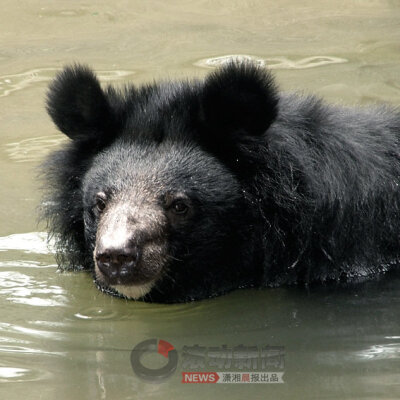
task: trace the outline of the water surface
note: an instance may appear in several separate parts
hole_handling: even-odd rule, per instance
[[[139,84],[151,80],[203,75],[233,56],[247,57],[272,68],[282,89],[317,93],[333,103],[366,104],[381,102],[400,105],[400,3],[388,0],[254,1],[203,0],[195,1],[98,1],[92,4],[75,1],[44,2],[3,0],[0,22],[0,179],[2,190],[0,201],[0,397],[6,399],[69,399],[73,398],[128,399],[166,398],[187,399],[208,398],[241,399],[245,396],[256,399],[396,399],[400,397],[400,277],[393,276],[349,288],[312,290],[284,289],[257,291],[238,291],[216,299],[181,305],[152,305],[112,298],[96,290],[89,275],[82,273],[57,273],[54,256],[45,243],[44,226],[37,223],[36,209],[40,202],[36,172],[37,166],[47,153],[67,141],[51,123],[44,110],[45,88],[56,72],[65,64],[77,61],[87,63],[96,69],[102,82],[121,85],[129,81]],[[184,347],[197,345],[205,347],[236,346],[280,346],[284,348],[284,384],[212,385],[180,384]],[[130,364],[130,352],[137,343],[150,338],[161,338],[173,344],[181,357],[175,374],[161,384],[146,383],[133,374]]]

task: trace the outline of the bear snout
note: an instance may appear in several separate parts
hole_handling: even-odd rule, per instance
[[[135,274],[140,256],[140,251],[138,247],[134,246],[119,248],[107,248],[97,249],[95,256],[96,263],[100,271],[107,280],[109,284],[116,284],[129,283],[135,280]]]
[[[111,287],[126,297],[137,298],[147,293],[161,275],[168,258],[167,252],[166,221],[162,214],[156,207],[149,205],[134,206],[122,202],[111,205],[105,213],[101,215],[97,231],[95,247],[93,255],[95,266],[95,274],[97,283],[103,287]]]

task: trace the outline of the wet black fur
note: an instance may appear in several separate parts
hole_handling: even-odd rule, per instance
[[[49,190],[44,212],[50,231],[57,238],[59,263],[62,269],[93,269],[92,254],[96,229],[91,193],[84,193],[84,181],[91,180],[86,186],[97,190],[105,185],[117,185],[123,191],[125,175],[112,168],[118,158],[128,151],[133,160],[146,154],[162,154],[149,167],[133,161],[132,166],[164,177],[165,189],[174,189],[174,185],[188,185],[191,171],[210,178],[189,189],[200,210],[192,224],[170,234],[170,249],[173,259],[163,279],[145,299],[164,302],[183,301],[213,296],[240,287],[342,281],[371,277],[396,265],[399,257],[400,112],[387,107],[348,108],[328,105],[315,97],[279,93],[269,72],[250,64],[231,64],[212,73],[203,81],[157,83],[137,88],[131,85],[120,91],[109,86],[103,90],[93,73],[87,68],[78,65],[64,69],[51,85],[48,95],[48,111],[59,129],[72,139],[64,148],[53,154],[44,165]],[[168,172],[162,153],[170,150],[169,159],[189,148],[194,149],[192,158],[187,161],[185,178],[178,170]],[[102,180],[97,182],[93,173],[98,155],[102,153]]]

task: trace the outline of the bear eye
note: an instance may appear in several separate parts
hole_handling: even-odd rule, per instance
[[[182,215],[187,213],[189,207],[188,206],[184,201],[180,200],[177,200],[173,202],[171,206],[171,210],[176,214]]]
[[[107,196],[106,195],[104,192],[98,192],[96,196],[96,208],[99,213],[100,213],[105,209],[106,205]]]

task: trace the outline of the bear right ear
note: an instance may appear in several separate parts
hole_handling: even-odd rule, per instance
[[[201,115],[204,123],[213,133],[213,137],[225,141],[229,141],[236,132],[243,136],[261,136],[276,118],[278,111],[278,92],[273,77],[267,70],[249,62],[231,62],[225,66],[218,69],[206,78],[201,99]]]
[[[47,96],[47,110],[52,119],[59,129],[70,138],[74,140],[79,139],[94,139],[98,140],[108,134],[114,125],[116,118],[105,94],[102,89],[98,80],[92,70],[87,67],[79,65],[67,67],[59,73],[51,84]]]

